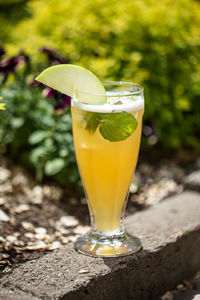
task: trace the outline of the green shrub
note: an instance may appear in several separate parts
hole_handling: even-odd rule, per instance
[[[11,37],[13,31],[15,31],[16,26],[20,20],[24,18],[29,16],[28,12],[26,9],[26,5],[28,0],[0,0],[0,29],[1,27],[0,36],[0,44],[4,44],[12,41],[13,40],[9,38]]]
[[[194,148],[199,147],[199,133],[200,103],[198,99],[200,92],[200,41],[199,37],[200,19],[200,3],[192,0],[180,0],[176,1],[168,0],[159,1],[149,0],[134,1],[102,0],[84,0],[69,1],[53,0],[47,1],[41,0],[39,1],[29,1],[28,11],[33,17],[23,19],[11,33],[12,43],[7,43],[7,48],[10,53],[15,53],[22,45],[38,62],[38,48],[45,46],[58,50],[72,62],[85,66],[95,72],[101,79],[124,80],[131,81],[142,84],[145,88],[146,106],[145,119],[153,121],[159,136],[159,142],[168,147],[190,146]]]
[[[32,70],[30,61],[28,57],[21,54],[19,56],[6,61],[7,67],[3,67],[3,75],[2,82],[6,81],[1,89],[0,95],[3,99],[6,105],[6,109],[0,112],[0,140],[1,150],[3,145],[6,146],[6,154],[24,164],[29,168],[35,169],[37,179],[42,180],[44,176],[51,176],[64,186],[70,185],[79,182],[79,175],[75,160],[72,132],[72,126],[69,102],[67,97],[42,86],[36,84],[33,80]]]

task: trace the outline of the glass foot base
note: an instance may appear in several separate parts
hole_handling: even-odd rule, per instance
[[[92,256],[99,257],[112,257],[123,256],[131,254],[136,252],[140,250],[142,247],[140,240],[136,237],[132,236],[128,233],[124,233],[119,235],[114,235],[104,236],[100,234],[91,232],[89,232],[89,233],[78,238],[78,239],[75,243],[75,249],[80,253]]]

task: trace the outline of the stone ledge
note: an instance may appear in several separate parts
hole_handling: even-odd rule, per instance
[[[153,299],[164,294],[167,290],[175,288],[176,285],[184,279],[189,277],[200,268],[200,257],[199,253],[200,245],[200,194],[193,192],[185,192],[179,195],[169,198],[156,206],[144,211],[131,216],[126,219],[126,226],[129,232],[133,233],[142,239],[144,249],[139,253],[120,258],[109,258],[105,259],[88,257],[77,253],[71,244],[44,256],[35,261],[26,262],[11,272],[0,279],[1,288],[11,290],[16,289],[27,294],[26,300],[45,299],[104,299],[108,300],[119,299]],[[78,272],[83,269],[88,272],[82,274]]]
[[[40,300],[41,298],[36,297],[28,293],[26,293],[13,287],[9,289],[5,288],[1,288],[0,293],[0,299],[5,300],[29,300],[27,299],[36,300]]]
[[[185,177],[184,184],[185,188],[191,190],[200,191],[200,170],[193,172],[187,176]]]

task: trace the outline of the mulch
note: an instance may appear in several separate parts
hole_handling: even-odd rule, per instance
[[[53,183],[45,183],[39,184],[35,180],[32,175],[20,166],[15,164],[8,159],[0,157],[0,270],[2,275],[10,271],[19,264],[29,260],[36,259],[50,251],[62,247],[62,245],[75,241],[80,234],[85,234],[89,229],[89,217],[86,199],[82,196],[73,195],[69,189],[64,189]],[[199,160],[191,161],[189,155],[183,155],[184,161],[179,153],[179,159],[176,157],[171,158],[149,163],[142,158],[138,165],[136,174],[130,188],[130,195],[126,211],[126,215],[130,215],[138,210],[145,209],[162,201],[167,197],[182,192],[184,187],[183,185],[184,177],[199,164]]]

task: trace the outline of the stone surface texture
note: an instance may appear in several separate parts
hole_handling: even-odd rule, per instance
[[[186,188],[189,189],[193,190],[200,191],[200,170],[193,172],[187,176],[186,176],[184,181],[185,185]]]
[[[41,298],[36,297],[28,293],[24,293],[24,292],[13,287],[11,288],[1,288],[0,291],[0,299],[9,300],[29,300],[27,299],[36,300],[40,300]]]
[[[27,262],[3,276],[0,280],[0,299],[16,299],[20,292],[26,300],[45,299],[104,299],[108,300],[119,299],[156,299],[166,291],[174,288],[181,280],[191,277],[200,267],[200,194],[196,192],[186,191],[179,195],[167,199],[161,203],[145,211],[139,212],[125,220],[127,230],[141,239],[143,244],[143,250],[136,254],[118,258],[95,258],[78,254],[74,249],[72,243],[66,246],[42,257],[37,260]],[[13,292],[16,288],[16,297],[12,298]],[[7,295],[11,297],[6,297],[5,290],[8,290]]]

